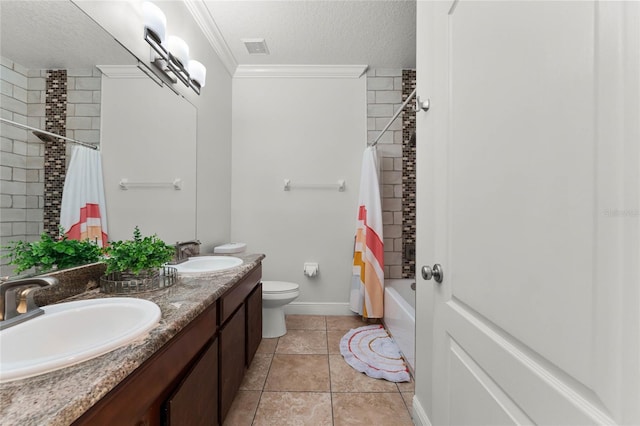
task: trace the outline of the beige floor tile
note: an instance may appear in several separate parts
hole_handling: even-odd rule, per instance
[[[269,353],[273,354],[275,351],[279,338],[263,338],[257,350],[257,353]]]
[[[327,316],[326,318],[327,330],[342,330],[347,331],[353,328],[357,328],[368,324],[362,320],[361,316],[353,315],[346,316]]]
[[[260,391],[263,389],[273,356],[273,354],[259,354],[257,353],[252,361],[250,368],[246,372],[242,383],[240,387],[241,390],[247,390]]]
[[[261,395],[261,391],[249,391],[239,390],[225,419],[223,426],[251,426],[260,400]]]
[[[329,392],[330,388],[330,381],[328,355],[299,355],[277,354],[274,355],[264,389],[270,391],[306,391]]]
[[[341,330],[339,331],[327,331],[328,351],[329,354],[340,354],[340,342],[341,338],[345,335],[346,331]]]
[[[403,382],[397,383],[398,388],[400,392],[414,392],[415,388],[415,384],[412,378],[410,382]]]
[[[260,401],[255,418],[254,426],[297,426],[301,425],[316,426],[332,426],[332,418],[331,395],[327,393],[305,392],[264,392]]]
[[[324,316],[312,315],[287,315],[285,319],[286,323],[287,330],[299,329],[312,330],[326,330],[326,324]]]
[[[332,393],[332,399],[333,413],[335,426],[353,426],[357,425],[376,426],[412,426],[413,423],[400,393]]]
[[[358,372],[346,363],[341,355],[329,355],[330,364],[331,386],[331,392],[399,392],[396,383],[381,379],[372,378],[363,373]]]
[[[401,395],[410,414],[412,414],[412,400],[414,396],[414,392],[402,392]]]
[[[286,335],[280,337],[276,350],[276,354],[327,354],[327,336],[326,331],[312,330],[288,330]]]

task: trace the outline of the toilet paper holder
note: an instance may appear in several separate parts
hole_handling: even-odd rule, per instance
[[[313,277],[317,275],[319,271],[319,267],[318,263],[310,262],[305,262],[303,267],[303,271],[304,275],[309,277]]]

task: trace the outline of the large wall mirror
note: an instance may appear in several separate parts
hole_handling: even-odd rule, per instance
[[[175,112],[165,105],[175,105],[192,119],[190,131],[184,133],[189,145],[195,146],[195,108],[184,99],[160,87],[140,71],[137,84],[125,81],[104,83],[108,78],[96,66],[128,66],[134,69],[141,62],[71,1],[2,1],[0,19],[1,95],[0,110],[3,119],[47,130],[47,113],[51,111],[50,87],[47,82],[48,70],[66,70],[66,109],[65,136],[102,146],[104,174],[108,176],[113,162],[126,155],[127,145],[137,140],[162,146],[157,137],[163,130],[156,126],[153,132],[130,132],[129,129],[144,129],[152,119],[179,132],[169,118]],[[59,183],[51,183],[45,173],[45,163],[68,162],[71,144],[62,147],[62,154],[52,160],[50,151],[46,157],[44,144],[32,132],[3,122],[0,128],[1,144],[0,167],[1,224],[0,244],[3,248],[12,241],[35,241],[49,225],[50,206],[45,197],[46,190],[56,194],[62,190]],[[131,89],[165,99],[164,111],[155,112],[153,104],[147,105],[137,122],[138,111],[126,96],[132,96]],[[112,188],[113,182],[104,181],[107,188],[107,204],[116,209],[116,214],[126,217],[127,211],[138,210],[132,201],[124,209],[120,204],[119,193]],[[124,239],[130,234],[132,225],[114,214],[111,239]],[[150,165],[133,162],[127,157],[131,169],[136,168],[136,173],[123,168],[117,169],[117,176],[145,180],[145,174],[139,172]],[[14,268],[3,257],[0,263],[0,277],[14,276]],[[110,146],[105,133],[115,136],[121,144]],[[133,123],[123,127],[118,120],[128,117]],[[157,164],[161,151],[149,157],[150,162]],[[195,192],[192,200],[182,200],[183,204],[195,206]],[[187,238],[194,236],[188,228],[180,233]],[[113,105],[124,105],[130,109],[124,113]],[[128,198],[140,199],[149,198],[148,193],[140,198],[127,193]],[[161,229],[150,229],[146,232],[162,234]],[[170,170],[169,175],[179,177],[180,172]],[[187,217],[183,222],[194,222],[195,218]],[[184,182],[195,188],[195,181]],[[120,112],[117,117],[107,111]],[[186,169],[194,169],[190,161]],[[165,238],[170,241],[176,237],[172,235]],[[127,138],[128,133],[134,133],[134,137]],[[189,216],[190,211],[179,214]],[[187,150],[188,157],[194,149]],[[105,109],[105,97],[109,103]],[[163,180],[162,176],[151,177]]]

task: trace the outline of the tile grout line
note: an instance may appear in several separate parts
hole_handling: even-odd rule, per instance
[[[263,395],[263,391],[260,391],[260,396],[254,412],[253,415],[251,423],[251,425],[254,425],[257,414],[258,409],[260,405],[261,400]]]
[[[331,409],[331,421],[332,425],[335,425],[335,417],[334,412],[333,395],[332,380],[331,369],[329,349],[329,343],[328,326],[326,316],[324,316],[325,330],[325,334],[327,346],[327,359],[329,374],[329,390]]]
[[[277,338],[278,340],[274,348],[269,365],[265,379],[262,385],[262,387],[260,391],[260,396],[258,400],[258,403],[254,412],[251,424],[252,426],[255,422],[256,418],[258,409],[263,396],[265,387],[266,387],[266,383],[270,373],[273,362],[273,358],[275,357],[275,352],[279,343],[279,338]]]
[[[409,416],[413,421],[413,417],[411,411],[410,411],[408,406],[406,402],[404,397],[403,396],[402,392],[399,392],[400,396],[405,407],[405,408],[409,414]]]

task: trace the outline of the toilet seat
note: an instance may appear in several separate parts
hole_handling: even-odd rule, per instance
[[[263,293],[276,294],[288,293],[295,292],[299,290],[299,285],[295,283],[279,281],[262,281],[262,289]]]

